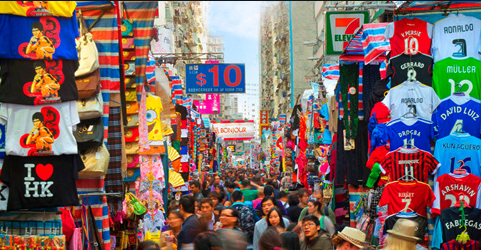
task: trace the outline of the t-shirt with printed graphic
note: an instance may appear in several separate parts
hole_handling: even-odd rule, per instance
[[[72,17],[73,12],[76,7],[76,1],[0,1],[0,14],[10,14],[15,15],[32,17],[39,16],[55,16]]]
[[[5,158],[0,180],[8,186],[10,197],[16,197],[8,200],[8,210],[70,206],[75,206],[79,204],[77,190],[75,181],[78,177],[78,171],[85,168],[80,156],[78,154],[74,155],[51,156],[39,157],[31,157],[9,156]]]
[[[451,207],[446,209],[442,210],[440,216],[437,217],[434,229],[433,236],[431,243],[431,247],[434,249],[440,249],[441,243],[452,241],[450,240],[455,240],[457,236],[466,230],[471,239],[481,239],[481,210],[476,208],[469,207],[465,207],[464,210],[466,221],[465,220],[466,229],[460,225],[462,220],[461,213],[457,207]]]
[[[9,194],[9,190],[8,186],[4,183],[0,182],[0,211],[6,211],[7,209]],[[4,159],[0,159],[0,173],[1,173],[3,166]]]
[[[465,92],[465,94],[477,99],[481,101],[481,92],[480,88],[481,84],[481,61],[471,57],[464,59],[460,59],[446,58],[435,63],[433,70],[433,88],[440,98],[446,98],[456,92]]]
[[[406,213],[402,212],[401,213],[388,216],[385,220],[383,228],[383,235],[387,234],[387,230],[391,230],[399,219],[407,219],[415,222],[419,224],[416,230],[415,236],[421,239],[424,239],[426,231],[428,227],[428,219],[425,217],[421,216],[418,214],[411,212]]]
[[[20,16],[0,14],[0,33],[3,37],[0,41],[0,58],[15,59],[31,59],[36,60],[40,59],[51,60],[63,59],[74,60],[78,60],[78,53],[76,49],[76,43],[75,39],[79,34],[76,17],[74,14],[71,18],[61,17],[54,17],[50,16],[42,17],[31,17],[27,18]]]
[[[75,101],[40,106],[31,106],[3,103],[0,112],[0,124],[6,124],[6,131],[7,135],[6,142],[6,155],[29,156],[46,156],[51,155],[74,154],[78,153],[77,143],[73,134],[73,130],[80,121]]]
[[[419,81],[428,86],[432,86],[432,82],[433,58],[430,56],[422,53],[418,53],[413,55],[400,54],[394,57],[390,58],[388,67],[387,68],[387,75],[391,75],[391,88],[396,86],[408,80],[410,75],[414,77],[418,81]]]
[[[78,61],[70,60],[55,60],[49,61],[45,60],[27,60],[5,59],[0,61],[0,76],[1,80],[0,89],[0,102],[21,104],[28,105],[38,105],[78,100],[78,93],[77,86],[75,82],[74,73],[78,67]]]
[[[431,212],[436,214],[440,214],[441,210],[454,206],[461,201],[473,207],[481,208],[481,198],[479,197],[481,194],[481,178],[469,173],[460,175],[450,173],[444,174],[438,177],[435,182],[434,191],[436,197]]]
[[[450,57],[453,58],[463,58],[472,57],[480,60],[481,58],[479,53],[481,50],[480,38],[481,34],[481,22],[478,18],[461,14],[451,14],[445,18],[438,21],[434,24],[432,43],[432,54],[434,58],[434,62]]]
[[[430,55],[431,53],[431,42],[433,25],[432,24],[417,18],[411,19],[405,18],[388,24],[386,27],[384,35],[386,39],[389,39],[391,47],[390,57],[393,57],[403,53],[408,54],[413,54],[422,53]]]
[[[432,116],[432,120],[434,125],[434,134],[436,139],[439,139],[449,135],[454,132],[461,130],[466,132],[475,137],[481,138],[481,102],[477,99],[467,96],[453,95],[441,100],[441,102],[435,110]]]
[[[419,117],[423,119],[430,120],[434,110],[440,102],[439,98],[432,88],[419,82],[407,82],[407,81],[391,89],[385,97],[382,103],[388,107],[391,113],[391,119],[397,119],[409,112],[416,114]]]
[[[436,141],[434,153],[434,157],[441,163],[441,166],[436,173],[435,178],[447,173],[451,173],[460,166],[459,161],[463,161],[464,165],[463,167],[467,172],[479,177],[481,177],[481,139],[470,135],[467,133],[459,134],[461,133],[455,133]]]
[[[410,182],[396,181],[387,184],[384,189],[378,206],[381,207],[388,204],[388,209],[387,214],[390,215],[395,214],[401,211],[406,211],[410,209],[415,212],[422,216],[427,217],[426,207],[431,207],[435,199],[434,193],[429,185],[425,183],[416,181]]]
[[[410,142],[416,147],[427,152],[431,152],[431,141],[433,138],[434,131],[432,122],[422,119],[410,118],[408,119],[397,119],[385,124],[378,124],[373,131],[373,136],[372,140],[380,142],[380,145],[385,145],[389,140],[390,144],[390,151],[393,151]]]
[[[440,165],[438,161],[428,152],[416,148],[412,149],[400,148],[396,150],[388,153],[380,163],[380,167],[382,172],[389,175],[389,181],[395,181],[399,179],[407,174],[406,169],[407,167],[409,171],[413,171],[412,176],[421,182],[428,183],[428,175],[435,173],[437,169]]]

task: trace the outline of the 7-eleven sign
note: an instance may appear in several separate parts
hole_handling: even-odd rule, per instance
[[[326,43],[326,55],[340,55],[345,47],[347,46],[349,41],[354,37],[357,31],[363,24],[368,22],[369,14],[367,11],[354,11],[350,12],[326,12],[326,35],[325,39]]]

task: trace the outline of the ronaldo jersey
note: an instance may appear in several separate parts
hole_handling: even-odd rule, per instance
[[[427,207],[431,207],[434,201],[435,197],[431,187],[427,184],[420,182],[415,181],[409,182],[396,181],[387,184],[384,189],[378,206],[380,207],[388,204],[388,209],[387,214],[390,215],[395,214],[402,211],[406,211],[410,209],[415,212],[422,216],[426,217],[427,213]]]
[[[438,177],[435,182],[434,191],[436,198],[431,212],[436,214],[440,214],[440,211],[447,208],[455,206],[457,202],[463,201],[471,206],[475,207],[480,208],[480,200],[478,196],[481,194],[480,190],[481,188],[481,178],[478,177],[471,174],[462,175],[458,175],[450,173],[448,174],[444,174]]]

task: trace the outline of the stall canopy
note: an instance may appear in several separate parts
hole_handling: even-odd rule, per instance
[[[356,34],[348,44],[339,58],[342,61],[352,61],[363,62],[366,64],[376,61],[376,62],[380,62],[385,61],[388,51],[390,51],[390,43],[384,37],[384,32],[386,27],[388,23],[371,23],[369,24],[365,24],[358,30]]]
[[[453,9],[460,8],[458,9],[477,7],[481,7],[481,1],[392,1],[399,6],[396,11],[401,12],[419,11],[434,10]]]

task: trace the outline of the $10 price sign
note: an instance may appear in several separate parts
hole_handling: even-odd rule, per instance
[[[186,67],[186,93],[245,93],[245,64],[188,64]]]

